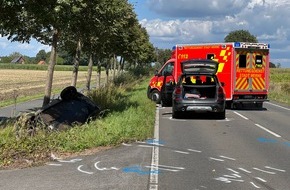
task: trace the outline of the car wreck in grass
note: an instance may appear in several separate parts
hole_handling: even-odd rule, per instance
[[[76,88],[72,86],[69,86],[62,90],[59,98],[51,101],[48,105],[40,109],[35,112],[25,113],[21,114],[17,119],[15,125],[18,136],[24,133],[31,135],[36,134],[37,129],[44,128],[51,130],[62,130],[77,125],[81,125],[97,117],[101,111],[98,105],[95,104],[91,99],[79,92],[78,92]]]

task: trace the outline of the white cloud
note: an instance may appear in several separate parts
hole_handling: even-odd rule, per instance
[[[226,1],[222,0],[171,0],[147,0],[152,11],[160,15],[160,19],[148,20],[145,19],[140,22],[147,30],[154,45],[161,44],[161,48],[166,45],[171,47],[175,44],[182,43],[217,42],[222,42],[228,33],[235,30],[247,30],[261,42],[270,43],[273,50],[271,54],[271,59],[286,62],[283,65],[290,67],[290,54],[285,52],[290,52],[290,50],[286,51],[284,47],[289,47],[290,41],[290,0],[247,0],[243,1],[237,0]]]
[[[198,17],[196,18],[204,17],[205,14],[209,16],[222,16],[236,14],[234,13],[238,12],[247,5],[247,1],[234,0],[230,1],[220,0],[179,0],[178,1],[174,0],[158,0],[160,1],[152,0],[148,0],[149,7],[154,11],[162,15],[168,16],[171,17],[187,17],[185,18],[194,17]]]

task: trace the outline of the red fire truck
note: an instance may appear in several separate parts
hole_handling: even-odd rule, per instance
[[[257,107],[262,107],[264,101],[268,101],[267,97],[269,85],[269,51],[270,45],[266,43],[233,42],[231,43],[215,43],[193,44],[185,44],[175,45],[173,48],[171,57],[151,79],[148,88],[147,97],[159,103],[166,105],[171,104],[172,92],[175,84],[181,74],[181,62],[185,60],[194,59],[212,59],[219,62],[219,66],[217,75],[221,83],[224,83],[224,89],[226,94],[227,106],[231,108],[237,108],[244,105],[246,103],[252,103],[257,105]]]

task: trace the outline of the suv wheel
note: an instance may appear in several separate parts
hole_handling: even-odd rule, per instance
[[[226,115],[225,110],[222,112],[220,112],[216,113],[217,120],[218,119],[225,119],[226,117]]]
[[[176,119],[180,118],[180,112],[172,110],[172,118]]]

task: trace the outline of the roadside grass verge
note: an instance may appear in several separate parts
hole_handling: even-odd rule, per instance
[[[103,106],[101,110],[106,110],[104,115],[96,120],[81,126],[73,127],[65,131],[58,131],[50,132],[46,130],[39,130],[35,136],[24,136],[20,138],[15,137],[16,132],[13,126],[13,120],[7,127],[0,129],[0,168],[23,167],[38,165],[51,160],[51,154],[59,155],[80,154],[84,151],[97,148],[112,147],[116,146],[123,142],[133,142],[137,140],[141,141],[152,137],[153,133],[155,118],[155,104],[147,98],[146,93],[148,83],[147,79],[139,80],[135,78],[133,82],[110,86],[112,92],[108,98],[113,97],[114,101],[102,100],[97,93],[87,94],[94,100],[100,100],[105,101],[96,104]]]
[[[274,100],[278,102],[285,103],[289,105],[290,105],[290,69],[274,68],[272,69],[270,69],[270,79],[269,98],[270,100]]]

